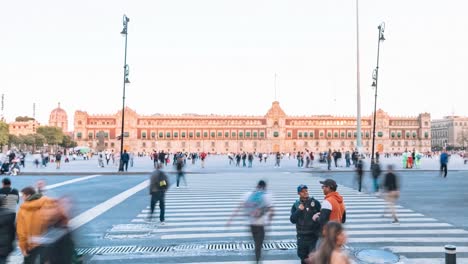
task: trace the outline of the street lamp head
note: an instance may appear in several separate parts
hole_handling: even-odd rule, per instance
[[[383,32],[380,37],[380,41],[385,41],[385,36],[384,38]]]
[[[124,36],[128,35],[127,34],[127,28],[129,20],[129,19],[124,13],[123,18],[123,30],[121,31],[121,35]]]
[[[125,78],[125,83],[126,85],[130,84],[130,82],[128,78],[129,77]]]
[[[376,87],[376,82],[374,80],[371,86],[373,87]]]

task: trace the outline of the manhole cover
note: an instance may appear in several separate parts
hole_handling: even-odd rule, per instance
[[[356,256],[358,260],[363,261],[368,263],[383,264],[391,264],[396,263],[399,261],[399,257],[393,253],[388,251],[376,249],[365,249],[356,253]]]

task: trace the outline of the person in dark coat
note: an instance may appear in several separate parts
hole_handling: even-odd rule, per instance
[[[16,212],[2,206],[6,203],[6,198],[3,194],[0,198],[0,264],[4,264],[8,262],[7,261],[8,256],[12,253],[15,247],[14,245],[16,229],[15,224]]]

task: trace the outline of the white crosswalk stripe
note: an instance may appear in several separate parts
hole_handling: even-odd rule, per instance
[[[150,213],[149,206],[145,208],[128,224],[114,227],[108,232],[107,236],[116,238],[120,236],[131,237],[153,237],[174,244],[207,243],[235,243],[241,241],[249,241],[251,237],[247,220],[240,215],[232,221],[230,226],[226,228],[226,223],[234,210],[240,204],[242,195],[252,189],[251,181],[231,180],[222,183],[230,188],[221,188],[215,184],[207,185],[206,182],[216,182],[216,175],[196,175],[199,179],[190,183],[189,188],[170,189],[166,196],[166,225],[159,225],[157,220],[159,215],[159,209],[157,205],[151,222],[147,219]],[[358,191],[341,186],[338,191],[344,197],[347,210],[347,222],[345,226],[348,236],[348,245],[352,248],[379,248],[389,250],[401,255],[412,263],[422,260],[432,263],[437,263],[443,258],[444,244],[455,244],[462,254],[461,259],[466,260],[468,251],[468,231],[426,216],[414,210],[398,205],[396,209],[400,224],[392,224],[390,215],[386,214],[387,205],[382,197],[356,192]],[[274,186],[268,186],[268,190],[273,194],[275,215],[271,224],[266,228],[267,232],[266,241],[280,241],[295,242],[295,225],[291,224],[289,220],[291,207],[297,198],[295,191],[296,183],[285,178],[280,183],[276,182]],[[324,198],[319,188],[319,178],[309,179],[310,194],[320,201]],[[270,260],[263,263],[289,263],[285,260]],[[218,263],[244,263],[224,261]]]

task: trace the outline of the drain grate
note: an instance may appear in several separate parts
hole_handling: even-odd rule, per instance
[[[239,245],[237,244],[211,244],[207,246],[208,250],[237,250],[239,249]]]
[[[254,244],[247,242],[237,242],[233,243],[205,244],[189,244],[173,246],[111,246],[107,247],[85,248],[78,248],[77,253],[81,255],[101,255],[143,253],[143,254],[160,253],[166,253],[176,251],[190,250],[211,251],[233,251],[254,250]],[[264,243],[262,247],[265,250],[285,250],[296,249],[296,243],[283,241],[278,242],[272,242]]]

